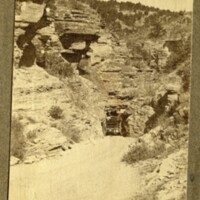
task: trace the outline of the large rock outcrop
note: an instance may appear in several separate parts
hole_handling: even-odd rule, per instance
[[[98,87],[98,78],[91,72],[88,53],[91,51],[91,44],[97,41],[100,36],[101,25],[99,16],[91,9],[87,5],[82,5],[79,9],[75,9],[71,1],[39,1],[17,2],[17,13],[15,23],[15,29],[14,74],[13,97],[13,115],[17,117],[24,127],[24,135],[26,139],[26,151],[24,159],[27,164],[38,161],[46,157],[55,156],[62,152],[71,148],[71,144],[77,142],[84,140],[103,136],[101,122],[104,117],[104,112],[103,93]],[[50,108],[57,106],[63,111],[63,117],[59,119],[55,119],[49,114]],[[81,75],[87,75],[86,79]],[[36,157],[31,156],[37,153]]]

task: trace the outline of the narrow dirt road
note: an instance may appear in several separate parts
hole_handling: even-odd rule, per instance
[[[128,145],[134,140],[130,138],[116,137],[108,137],[96,140],[92,143],[83,143],[75,145],[72,150],[67,151],[64,156],[41,161],[41,162],[29,165],[20,165],[11,167],[10,182],[10,196],[9,200],[90,200],[127,200],[140,189],[140,181],[139,172],[132,167],[128,166],[121,162],[121,158],[128,148]]]

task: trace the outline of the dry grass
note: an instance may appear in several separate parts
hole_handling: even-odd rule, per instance
[[[63,119],[60,123],[60,124],[57,125],[57,129],[59,129],[67,139],[75,143],[77,143],[81,142],[82,138],[81,137],[80,131],[77,126],[73,125],[74,124],[69,124],[69,122],[67,122],[64,120]]]
[[[28,132],[27,136],[26,136],[29,141],[33,142],[37,137],[37,135],[36,130],[34,130],[29,132]]]
[[[165,144],[160,141],[155,142],[155,143],[152,148],[152,146],[150,146],[142,140],[140,139],[136,144],[132,146],[128,153],[127,153],[123,156],[122,161],[128,163],[128,164],[132,164],[136,162],[152,158],[154,158],[159,155],[161,155],[161,153],[165,151]]]
[[[150,97],[154,97],[156,95],[156,91],[158,90],[159,85],[154,84],[150,84],[145,82],[142,84],[137,86],[139,87],[135,88],[130,87],[123,90],[122,95],[127,96],[129,96],[132,100],[132,98],[136,98],[145,97],[145,98]]]
[[[25,138],[23,134],[24,127],[23,126],[19,119],[17,117],[13,117],[12,119],[11,136],[11,155],[16,157],[20,159],[22,159],[24,158],[25,150]]]
[[[151,192],[153,193],[147,192],[146,193],[140,194],[136,196],[133,196],[135,197],[130,200],[158,200],[158,198],[156,196],[156,191],[155,193]]]
[[[37,121],[33,118],[29,116],[28,115],[27,119],[30,123],[35,124],[36,122]]]

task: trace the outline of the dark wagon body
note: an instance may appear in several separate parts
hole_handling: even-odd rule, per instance
[[[127,117],[130,116],[126,111],[127,111],[127,106],[125,105],[121,105],[117,106],[112,106],[106,107],[106,119],[103,126],[104,131],[105,135],[116,135],[127,136],[128,134],[128,132],[126,122]]]
[[[109,116],[108,118],[107,116],[106,123],[106,135],[120,135],[121,133],[121,122],[119,118],[119,116]]]

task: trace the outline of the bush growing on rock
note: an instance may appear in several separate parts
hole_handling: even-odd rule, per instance
[[[61,131],[64,136],[66,137],[71,141],[77,143],[81,142],[81,136],[80,131],[78,127],[72,124],[73,125],[69,125],[68,122],[67,123],[64,119],[58,126],[57,128]]]
[[[153,23],[150,31],[149,36],[151,38],[157,38],[163,36],[166,32],[166,31],[162,26],[160,22],[157,21]]]
[[[152,145],[151,146],[144,141],[145,140],[140,139],[136,144],[131,147],[129,152],[123,156],[122,161],[128,163],[128,164],[132,164],[136,162],[141,161],[152,158],[154,158],[159,155],[165,150],[165,146],[163,142],[159,141],[159,140]]]
[[[68,77],[72,76],[73,72],[73,70],[70,66],[69,64],[62,64],[64,63],[56,65],[55,65],[50,68],[49,70],[50,70],[49,72],[54,75],[56,75],[60,77]]]
[[[36,130],[31,130],[33,131],[28,132],[26,137],[27,137],[28,140],[32,142],[37,138],[37,135]]]
[[[169,57],[166,64],[167,68],[166,70],[169,71],[176,69],[177,66],[180,61],[181,58],[179,54],[175,53],[172,53]]]
[[[49,73],[56,76],[61,77],[68,77],[72,76],[74,72],[72,67],[62,56],[58,56],[55,52],[47,52],[45,58],[45,68],[48,72]]]
[[[70,134],[69,132],[70,139],[76,143],[82,142],[81,141],[81,139],[80,132],[74,129],[75,130],[71,130]]]
[[[11,155],[16,157],[20,159],[22,159],[24,158],[25,150],[25,138],[23,134],[24,127],[23,126],[19,119],[20,118],[14,117],[12,118],[11,135]]]
[[[167,69],[166,70],[170,71],[178,68],[178,75],[183,75],[183,81],[186,81],[187,83],[188,84],[190,73],[190,66],[191,48],[191,36],[187,36],[189,37],[185,39],[182,39],[182,41],[179,45],[177,49],[172,51],[170,56],[168,58],[166,65]],[[187,76],[185,77],[184,78],[184,73]],[[186,91],[188,86],[188,85],[186,87]]]
[[[59,119],[63,118],[63,110],[58,106],[52,106],[49,111],[50,116],[55,119]]]
[[[182,85],[185,92],[188,91],[189,91],[190,83],[190,59],[187,59],[186,61],[179,66],[177,73],[182,79],[183,83],[183,85]]]

